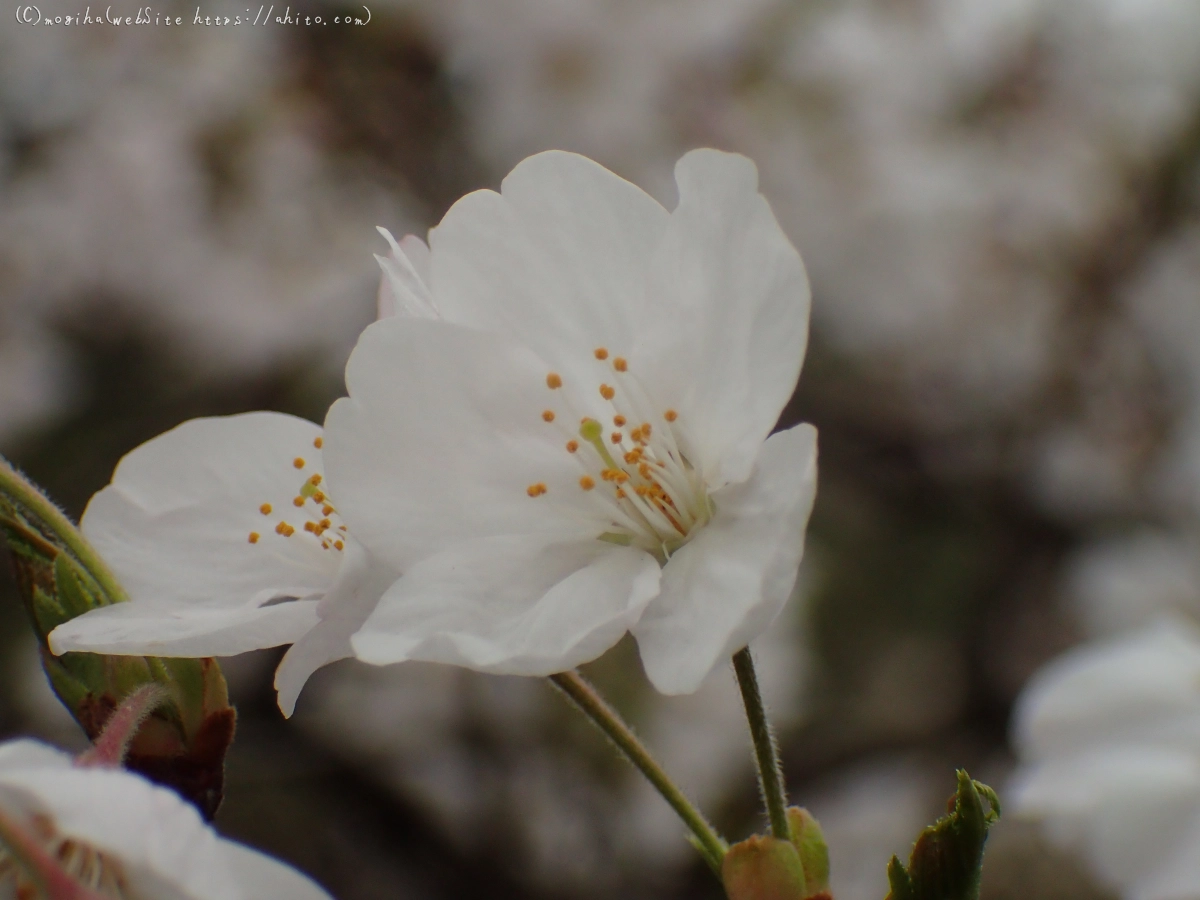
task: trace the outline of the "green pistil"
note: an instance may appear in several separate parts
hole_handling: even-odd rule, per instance
[[[579,431],[580,436],[595,448],[610,469],[620,468],[611,455],[604,443],[603,436],[603,427],[600,422],[594,419],[588,418],[582,422]]]

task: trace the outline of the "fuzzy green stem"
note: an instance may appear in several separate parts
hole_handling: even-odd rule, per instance
[[[550,680],[615,744],[618,749],[647,779],[669,804],[694,835],[694,843],[709,865],[720,878],[721,867],[728,845],[667,775],[663,769],[620,716],[576,670],[550,675]]]
[[[96,582],[111,603],[127,599],[125,593],[104,562],[84,539],[75,524],[47,498],[34,484],[26,479],[2,457],[0,457],[0,494],[6,494],[18,501],[23,508],[31,512],[57,537]]]
[[[757,760],[760,786],[770,822],[773,838],[791,842],[791,833],[787,815],[787,801],[782,770],[779,760],[775,740],[768,720],[760,691],[752,658],[748,648],[744,648],[733,656],[733,663],[744,704]]]

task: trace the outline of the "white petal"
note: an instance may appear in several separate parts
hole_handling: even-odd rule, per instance
[[[439,318],[438,310],[428,286],[430,268],[429,249],[420,238],[414,235],[407,235],[398,244],[387,229],[378,228],[389,244],[392,252],[386,257],[375,255],[383,273],[378,294],[378,318],[386,318],[398,313],[421,318]]]
[[[728,487],[714,495],[717,514],[692,540],[673,555],[663,571],[662,592],[634,628],[646,674],[659,691],[669,694],[692,693],[715,666],[765,631],[782,608],[793,587],[804,546],[804,535],[816,490],[816,430],[806,423],[768,438],[748,481]]]
[[[318,600],[311,599],[286,601],[264,607],[218,608],[142,602],[120,603],[90,611],[58,626],[49,635],[50,649],[56,656],[73,650],[120,655],[147,655],[165,657],[231,656],[250,651],[295,642],[318,624]]]
[[[1038,673],[1024,690],[1014,715],[1014,739],[1025,759],[1039,759],[1099,742],[1116,743],[1164,741],[1200,749],[1200,642],[1190,625],[1170,619],[1157,622],[1133,635],[1072,651]]]
[[[581,382],[591,391],[606,371],[591,355],[601,345],[617,356],[628,355],[652,297],[646,293],[651,257],[667,226],[668,213],[648,194],[583,156],[554,150],[523,160],[503,181],[501,193],[479,190],[460,199],[430,234],[434,291],[441,312],[448,320],[497,331],[522,341],[555,366],[569,385]]]
[[[494,673],[540,675],[563,671],[599,656],[621,638],[658,590],[660,571],[656,562],[644,552],[593,541],[551,545],[531,539],[499,538],[459,545],[414,566],[387,592],[374,613],[352,641],[359,658],[376,665],[411,659],[448,663]]]
[[[0,774],[7,770],[37,768],[70,768],[73,764],[73,759],[69,754],[36,740],[30,739],[16,739],[0,743]]]
[[[330,900],[330,895],[306,876],[295,869],[257,851],[232,841],[221,841],[221,847],[227,864],[234,873],[239,884],[247,898],[260,898],[274,900]]]
[[[337,552],[322,551],[319,541],[300,527],[306,518],[321,517],[310,500],[302,510],[291,503],[309,477],[322,474],[321,453],[313,444],[322,432],[318,426],[298,418],[269,412],[190,420],[134,449],[120,461],[110,485],[93,497],[80,524],[84,534],[106,560],[134,603],[237,609],[285,596],[304,597],[322,594],[332,582],[339,564]],[[290,539],[274,532],[280,520],[288,521],[297,531]],[[271,503],[271,515],[259,512],[263,503]],[[257,544],[248,542],[251,532],[261,535]]]
[[[1132,894],[1133,900],[1191,900],[1200,895],[1200,813],[1187,826],[1181,827],[1171,842],[1174,846],[1155,867],[1154,871],[1137,884]]]
[[[807,344],[810,292],[804,265],[757,188],[755,164],[743,157],[712,150],[695,150],[684,156],[675,167],[680,198],[654,262],[651,296],[657,299],[630,364],[652,387],[655,400],[679,413],[679,426],[689,438],[691,459],[712,488],[748,478],[760,445],[770,433],[796,385]]]
[[[0,785],[30,794],[52,819],[57,831],[118,857],[136,883],[138,871],[147,873],[152,881],[164,880],[195,900],[231,900],[245,896],[224,860],[218,836],[202,822],[198,813],[174,793],[120,769],[48,769],[0,770]]]
[[[542,411],[561,403],[561,392],[546,387],[547,366],[531,352],[498,336],[442,322],[397,317],[376,322],[364,330],[346,368],[349,397],[336,402],[328,414],[324,449],[331,490],[353,535],[378,557],[400,571],[453,542],[500,535],[539,535],[560,539],[597,535],[605,530],[608,520],[580,491],[581,462],[564,448],[578,422],[560,405],[554,423],[542,421]],[[546,484],[547,493],[531,499],[526,490],[533,484]]]
[[[280,709],[287,718],[293,714],[297,699],[308,678],[319,668],[337,660],[353,656],[350,639],[360,628],[376,607],[382,594],[399,577],[396,572],[371,560],[363,547],[352,538],[346,541],[346,558],[336,583],[319,604],[320,621],[290,647],[276,671],[275,682]]]
[[[1200,796],[1200,764],[1193,754],[1152,747],[1087,749],[1080,754],[1025,768],[1018,773],[1006,793],[1015,815],[1042,818],[1052,838],[1081,851],[1104,882],[1127,891],[1155,872],[1172,851],[1182,831],[1193,821]]]

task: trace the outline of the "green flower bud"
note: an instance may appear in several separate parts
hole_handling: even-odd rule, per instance
[[[972,780],[964,770],[957,770],[958,789],[948,802],[948,814],[923,831],[914,845],[907,869],[895,855],[887,866],[891,889],[887,900],[978,900],[983,854],[989,827],[1000,817],[1000,806],[996,793],[988,786]]]
[[[731,847],[724,857],[722,868],[722,878],[729,900],[804,900],[807,896],[805,873],[800,856],[792,843],[767,836],[754,836]]]
[[[796,848],[803,867],[806,880],[807,892],[806,897],[810,898],[829,893],[830,860],[828,850],[820,824],[807,809],[799,807],[789,807],[787,813],[793,844]]]
[[[20,592],[39,641],[42,663],[54,691],[93,742],[125,698],[149,683],[164,688],[169,699],[146,718],[129,745],[125,766],[175,790],[195,804],[208,819],[214,815],[223,797],[224,758],[233,736],[236,716],[228,701],[227,685],[219,666],[213,659],[166,659],[136,656],[111,656],[75,652],[56,657],[48,650],[47,637],[56,626],[92,609],[128,599],[119,584],[73,523],[37,488],[0,457],[0,535],[10,551]]]

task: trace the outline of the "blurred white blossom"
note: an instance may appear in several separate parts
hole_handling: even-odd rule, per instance
[[[124,770],[78,767],[70,756],[40,742],[24,739],[0,743],[0,825],[20,846],[0,846],[0,896],[26,896],[32,880],[23,866],[40,864],[87,887],[103,898],[172,898],[194,900],[330,900],[326,893],[301,873],[250,848],[221,838],[202,821],[196,810],[172,792]]]
[[[1129,900],[1180,900],[1200,894],[1200,634],[1189,624],[1168,618],[1122,638],[1075,649],[1036,675],[1021,697],[1014,720],[1014,742],[1022,763],[1006,793],[1009,811],[1041,820],[1050,839],[1079,853],[1097,878]]]

